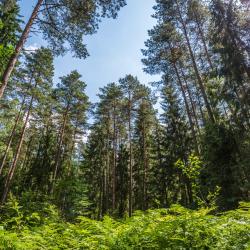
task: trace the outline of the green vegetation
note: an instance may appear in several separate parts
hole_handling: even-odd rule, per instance
[[[31,212],[31,208],[38,209],[38,204],[25,204],[30,207],[28,211],[13,199],[6,204],[4,212],[1,216],[0,233],[0,243],[1,249],[33,250],[44,249],[52,250],[61,249],[116,249],[120,250],[131,249],[219,249],[250,249],[250,203],[242,203],[239,209],[214,215],[212,209],[189,210],[178,205],[173,205],[168,209],[161,209],[149,210],[145,212],[136,211],[132,217],[120,220],[116,220],[106,216],[100,221],[93,220],[86,217],[81,216],[77,218],[75,223],[66,222],[61,219],[57,210],[52,206],[47,203],[40,204],[42,209]]]
[[[228,0],[155,0],[154,16],[158,23],[148,32],[149,36],[142,51],[144,72],[161,75],[161,81],[150,84],[140,82],[137,77],[129,74],[100,88],[97,103],[91,103],[86,93],[87,84],[81,80],[81,74],[75,70],[55,81],[54,57],[70,51],[78,58],[88,57],[84,36],[95,33],[102,18],[116,18],[120,9],[126,5],[126,0],[36,0],[31,16],[23,27],[19,14],[19,0],[0,0],[0,249],[118,249],[237,249],[250,249],[250,178],[250,29],[248,1]],[[25,42],[35,32],[42,33],[48,47],[40,47],[33,51],[25,51]]]

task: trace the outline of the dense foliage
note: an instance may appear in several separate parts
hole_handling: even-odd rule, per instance
[[[142,52],[144,71],[149,74],[161,74],[161,81],[150,84],[140,82],[137,77],[129,74],[100,88],[97,103],[90,103],[81,74],[75,70],[54,82],[54,56],[71,51],[75,57],[85,58],[88,54],[82,37],[94,33],[103,17],[116,17],[119,10],[126,4],[126,0],[37,0],[31,16],[23,27],[19,14],[19,2],[15,0],[1,0],[0,5],[0,74],[1,78],[0,95],[0,248],[7,249],[249,249],[249,230],[250,144],[250,38],[249,1],[227,0],[156,0],[153,16],[158,22],[149,32],[149,37]],[[35,29],[42,33],[49,48],[41,47],[33,51],[25,50],[24,44]],[[242,208],[236,209],[240,203]]]
[[[4,212],[1,216],[0,233],[0,241],[1,249],[14,249],[18,250],[27,249],[33,250],[38,249],[114,249],[180,249],[249,249],[250,245],[250,237],[249,233],[250,225],[250,208],[249,203],[242,203],[239,209],[216,215],[211,215],[211,210],[203,209],[196,211],[186,209],[178,205],[173,205],[168,209],[163,209],[149,210],[145,212],[136,211],[132,217],[121,220],[115,220],[107,216],[104,217],[102,221],[96,221],[82,216],[77,218],[77,222],[73,224],[64,221],[60,218],[57,210],[52,206],[46,203],[40,204],[26,203],[25,207],[19,205],[16,200],[12,199],[8,203],[5,208]],[[42,205],[42,209],[32,211],[31,209],[38,209],[39,205]],[[26,212],[29,204],[28,215]]]

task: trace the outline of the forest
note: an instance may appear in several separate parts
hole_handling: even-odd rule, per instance
[[[86,92],[87,82],[83,81],[84,72],[74,70],[55,81],[55,59],[68,53],[73,57],[83,60],[89,56],[88,48],[84,38],[98,32],[100,23],[107,18],[116,19],[127,4],[125,0],[36,0],[29,17],[25,19],[20,13],[20,3],[25,0],[0,0],[0,249],[34,250],[39,249],[110,249],[114,250],[145,249],[238,249],[250,249],[250,37],[250,2],[246,0],[155,0],[153,10],[156,23],[148,32],[148,38],[140,52],[144,73],[160,76],[160,80],[153,82],[140,82],[139,78],[129,72],[115,82],[104,82],[97,95],[99,101],[92,103]],[[32,50],[27,49],[26,44],[37,32],[41,35],[46,45]]]

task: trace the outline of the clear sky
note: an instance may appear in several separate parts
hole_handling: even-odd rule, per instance
[[[77,69],[82,76],[82,80],[86,81],[87,87],[87,93],[91,101],[95,102],[97,100],[96,96],[99,88],[111,82],[117,82],[119,78],[123,77],[127,74],[131,74],[137,76],[140,81],[145,84],[159,79],[159,76],[151,76],[143,72],[141,60],[142,56],[141,51],[148,36],[147,31],[154,26],[155,20],[150,16],[154,13],[152,8],[156,0],[127,0],[127,5],[120,11],[117,19],[107,19],[103,20],[97,33],[91,36],[86,37],[85,40],[90,56],[85,60],[75,59],[69,54],[63,57],[57,57],[55,60],[55,81],[57,82],[60,76],[70,73],[70,71]],[[20,0],[21,14],[26,18],[31,14],[32,6],[37,0]],[[44,43],[42,39],[33,35],[27,42],[26,46],[32,46],[36,47]]]

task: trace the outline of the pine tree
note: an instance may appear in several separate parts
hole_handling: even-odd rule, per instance
[[[161,121],[163,125],[162,153],[163,157],[163,163],[162,167],[166,169],[161,172],[166,174],[163,179],[158,181],[163,181],[167,182],[160,185],[166,186],[167,190],[168,200],[164,201],[165,204],[169,204],[177,202],[181,202],[188,206],[192,202],[190,193],[186,192],[186,188],[190,192],[189,184],[183,177],[180,172],[176,169],[175,164],[177,160],[182,159],[184,162],[187,158],[189,151],[190,135],[188,134],[187,125],[186,121],[179,106],[178,96],[176,94],[171,83],[166,82],[166,83],[162,90],[162,106],[163,112],[161,116]]]
[[[134,138],[133,143],[134,141],[135,155],[134,171],[135,185],[135,196],[136,204],[134,205],[137,209],[146,210],[149,208],[152,203],[151,200],[152,196],[154,196],[151,185],[152,173],[152,152],[153,126],[155,122],[155,117],[153,105],[154,102],[152,94],[149,88],[142,86],[140,92],[140,97],[136,114],[135,125]]]
[[[19,18],[19,8],[15,0],[3,0],[5,1],[1,1],[0,6],[0,76],[2,76],[4,68],[6,67],[7,62],[14,50],[14,47],[18,39],[19,34],[21,30],[20,26],[21,22]]]
[[[227,100],[229,107],[233,111],[236,124],[237,123],[246,124],[249,129],[249,104],[247,100],[248,96],[248,86],[250,78],[250,69],[246,59],[249,57],[249,50],[246,42],[250,35],[242,31],[241,23],[245,21],[240,18],[241,13],[237,7],[235,1],[216,1],[211,2],[212,26],[214,32],[212,37],[212,41],[214,52],[219,55],[220,61],[220,76],[224,78],[224,84],[222,92],[225,100]]]
[[[125,116],[127,121],[127,126],[128,126],[127,130],[128,136],[129,158],[129,196],[128,207],[129,205],[128,212],[129,216],[132,216],[133,208],[133,169],[134,161],[132,140],[133,130],[133,122],[135,115],[135,107],[137,103],[139,98],[140,98],[139,89],[140,84],[137,78],[136,78],[131,75],[127,75],[126,77],[119,80],[119,82],[123,91],[124,99]]]
[[[89,104],[88,98],[85,93],[86,84],[80,80],[81,76],[77,71],[73,71],[68,75],[60,78],[61,82],[57,86],[55,91],[56,105],[55,111],[56,110],[59,127],[58,138],[57,144],[58,143],[55,155],[55,160],[52,173],[51,186],[51,193],[53,193],[55,183],[58,179],[58,175],[62,175],[63,171],[62,167],[64,163],[67,152],[69,150],[68,154],[69,160],[73,155],[73,150],[75,146],[76,141],[76,136],[81,134],[79,132],[81,127],[83,129],[86,124],[86,112],[88,108]],[[72,147],[67,148],[70,144]]]
[[[102,17],[109,17],[116,18],[118,10],[126,4],[125,0],[107,1],[104,2],[95,0],[81,1],[74,0],[69,2],[67,1],[61,2],[57,0],[37,0],[37,2],[28,21],[25,26],[12,54],[2,75],[0,90],[0,98],[1,98],[8,83],[11,74],[16,64],[18,58],[30,33],[31,29],[36,21],[39,28],[39,30],[43,32],[44,37],[48,42],[52,51],[56,54],[63,54],[69,50],[73,51],[77,57],[83,58],[87,56],[88,54],[86,47],[83,43],[83,35],[92,34],[95,32]]]
[[[22,72],[21,76],[25,78],[16,80],[26,83],[21,85],[23,90],[22,94],[26,95],[30,98],[27,98],[27,104],[25,116],[17,146],[15,152],[13,159],[7,175],[5,179],[4,187],[1,202],[4,203],[7,197],[14,174],[16,171],[17,164],[19,159],[25,137],[25,135],[32,113],[39,104],[45,98],[44,95],[46,95],[46,90],[52,85],[53,69],[53,58],[49,49],[41,48],[35,52],[27,55],[23,69],[20,69]],[[27,78],[28,82],[25,82]]]

